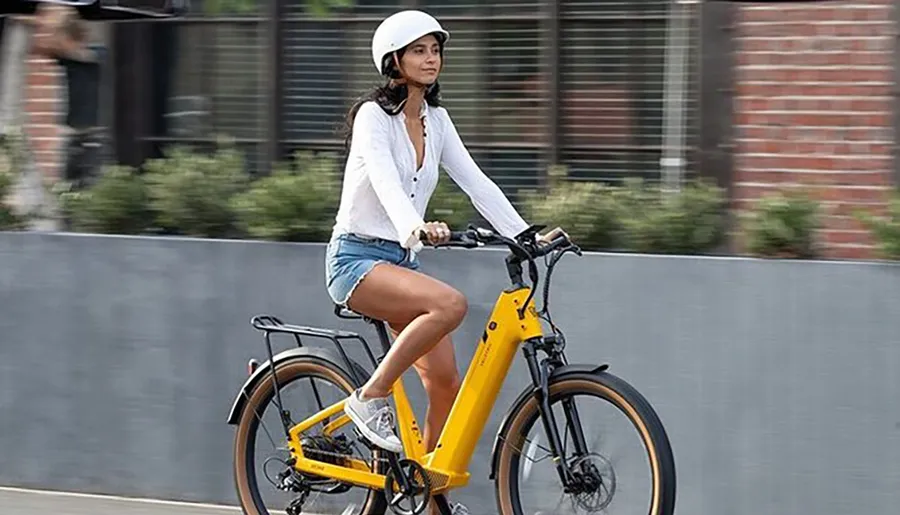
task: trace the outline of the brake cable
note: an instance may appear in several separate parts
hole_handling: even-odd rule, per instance
[[[568,246],[544,256],[545,265],[547,269],[545,276],[543,287],[543,307],[538,313],[539,317],[546,320],[555,334],[562,335],[561,330],[553,323],[549,308],[549,301],[551,277],[557,263],[566,252],[578,253],[575,246]]]

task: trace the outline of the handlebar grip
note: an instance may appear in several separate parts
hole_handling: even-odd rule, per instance
[[[571,245],[578,251],[577,246],[572,243],[568,234],[560,230],[556,237],[549,243],[537,246],[537,254],[540,256],[546,255],[562,246]]]
[[[419,230],[418,236],[420,241],[425,244],[435,247],[456,247],[473,248],[479,246],[479,242],[474,236],[472,230],[454,231],[450,231],[450,236],[447,242],[432,245],[429,241],[424,230]]]

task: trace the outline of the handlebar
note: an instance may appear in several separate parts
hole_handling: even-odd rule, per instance
[[[473,248],[488,245],[507,245],[513,254],[523,259],[532,259],[544,256],[562,247],[572,250],[581,256],[581,249],[572,242],[564,232],[548,244],[538,242],[535,237],[538,231],[545,227],[539,226],[533,226],[515,238],[508,238],[488,229],[471,226],[467,229],[460,231],[451,231],[448,241],[437,244],[431,244],[424,232],[420,232],[419,238],[422,243],[438,248],[446,247]]]
[[[532,226],[513,238],[506,237],[487,229],[470,225],[466,231],[451,231],[448,241],[434,245],[429,242],[425,233],[420,231],[419,238],[423,243],[435,247],[451,247],[474,248],[486,245],[506,245],[511,253],[506,259],[507,269],[512,286],[524,286],[522,279],[522,262],[528,261],[529,267],[529,275],[532,285],[531,292],[522,306],[518,308],[520,316],[524,316],[526,308],[535,295],[539,278],[535,259],[553,253],[547,265],[547,277],[544,283],[544,306],[540,312],[546,315],[549,321],[548,297],[550,282],[550,275],[557,261],[567,252],[571,251],[582,256],[581,249],[571,241],[567,235],[563,232],[549,243],[539,243],[535,236],[546,226]]]

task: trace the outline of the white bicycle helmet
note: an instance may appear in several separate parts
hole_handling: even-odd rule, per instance
[[[377,28],[372,39],[372,57],[379,74],[384,74],[383,64],[385,56],[401,49],[425,35],[436,33],[442,37],[442,44],[449,40],[449,34],[433,16],[418,10],[405,10],[396,13],[383,20]]]

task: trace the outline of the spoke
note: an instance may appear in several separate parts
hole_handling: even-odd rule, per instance
[[[559,510],[561,506],[562,506],[567,495],[563,492],[560,496],[556,506],[553,510],[554,513],[559,513]]]
[[[504,438],[502,438],[504,445],[508,445],[514,449],[519,455],[523,456],[531,461],[536,463],[542,461],[546,459],[552,455],[552,451],[548,448],[534,442],[530,439],[523,436],[523,440],[528,444],[532,445],[537,448],[544,450],[548,455],[540,459],[533,459],[524,454],[522,448],[516,446],[510,443]]]
[[[275,442],[265,423],[263,422],[261,417],[256,409],[254,409],[254,415],[257,419],[260,425],[263,429],[272,445],[274,450],[279,450],[279,448]]]

